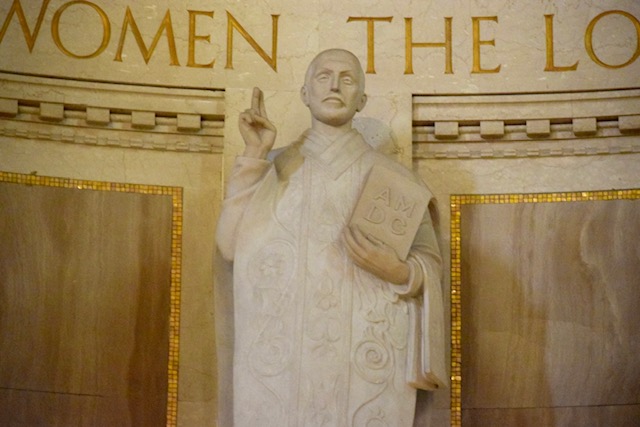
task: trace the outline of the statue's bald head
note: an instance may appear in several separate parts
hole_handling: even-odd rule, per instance
[[[338,58],[351,64],[354,71],[357,76],[358,83],[360,87],[361,92],[364,93],[365,85],[365,75],[359,59],[354,54],[347,50],[336,48],[332,48],[323,51],[316,55],[309,65],[305,75],[305,85],[307,85],[317,66],[325,60],[329,58]]]

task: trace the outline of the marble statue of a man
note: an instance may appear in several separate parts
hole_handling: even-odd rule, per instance
[[[413,173],[372,148],[352,126],[352,118],[368,101],[364,91],[364,74],[357,58],[346,50],[332,49],[320,53],[309,66],[300,96],[311,113],[311,127],[286,148],[272,151],[277,129],[267,118],[261,90],[255,88],[251,108],[240,115],[239,126],[246,148],[233,167],[217,231],[218,249],[225,259],[233,262],[235,333],[233,371],[234,426],[238,427],[331,426],[412,426],[417,388],[432,389],[445,385],[442,298],[440,286],[441,260],[429,212],[425,213],[406,260],[400,259],[392,249],[349,225],[350,217],[370,169],[376,165],[397,171],[409,180],[419,182]]]

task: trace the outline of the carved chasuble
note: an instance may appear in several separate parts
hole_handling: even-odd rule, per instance
[[[422,290],[389,284],[354,265],[347,254],[340,236],[349,220],[367,175],[373,165],[382,165],[403,170],[407,176],[413,176],[391,160],[375,152],[355,130],[333,142],[309,130],[298,141],[277,154],[273,162],[249,159],[237,163],[232,177],[221,223],[239,221],[228,228],[234,260],[235,341],[234,356],[234,426],[412,426],[416,391],[411,385],[416,356],[409,354],[420,350],[421,316],[416,314],[416,307],[421,304]],[[439,257],[431,224],[428,219],[421,233],[430,233],[422,250],[419,265],[431,264],[423,274],[439,274]]]

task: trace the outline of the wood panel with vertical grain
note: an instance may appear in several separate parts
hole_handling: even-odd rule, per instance
[[[171,265],[172,200],[171,196],[0,183],[0,344],[0,425],[82,426],[158,426],[166,423]]]
[[[598,200],[569,202],[464,205],[461,210],[462,382],[462,420],[464,426],[553,426],[557,425],[632,426],[640,419],[640,275],[640,200]]]

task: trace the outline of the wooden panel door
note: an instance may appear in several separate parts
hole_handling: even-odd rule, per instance
[[[545,203],[469,204],[461,207],[462,409],[462,426],[636,426],[640,417],[640,336],[640,200],[595,200]]]
[[[0,182],[0,425],[93,426],[158,426],[166,424],[167,400],[171,266],[172,198],[164,195],[91,190]]]

